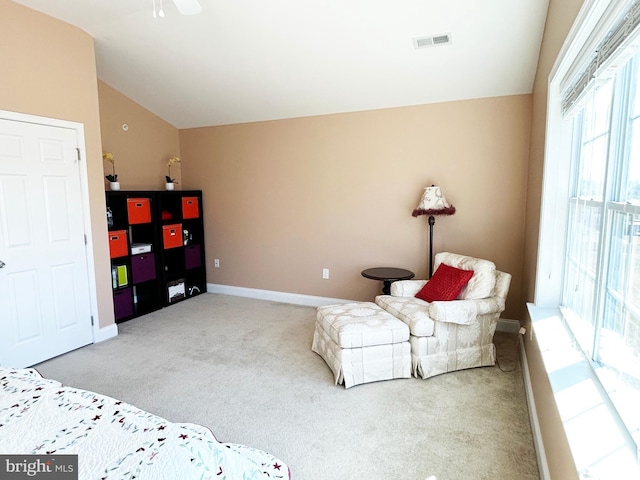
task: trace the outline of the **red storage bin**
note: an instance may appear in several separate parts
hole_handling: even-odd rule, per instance
[[[118,231],[112,231],[108,233],[109,237],[109,241],[110,257],[115,258],[124,256],[128,255],[127,236],[127,230],[120,230]]]
[[[164,249],[167,249],[179,247],[183,246],[182,224],[172,224],[163,226],[163,241]]]
[[[150,198],[127,198],[128,223],[132,224],[150,223],[151,219]]]
[[[199,217],[199,206],[198,197],[182,197],[182,213],[183,219],[191,219]]]

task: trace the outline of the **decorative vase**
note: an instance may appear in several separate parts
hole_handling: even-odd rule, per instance
[[[174,190],[174,185],[176,184],[172,183],[166,183],[165,186],[166,186],[166,190],[170,191]]]
[[[110,182],[110,190],[113,191],[119,191],[120,189],[120,182],[116,182],[118,181],[114,182]]]

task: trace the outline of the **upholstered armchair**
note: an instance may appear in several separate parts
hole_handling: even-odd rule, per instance
[[[456,254],[445,252],[435,255],[435,272],[431,280],[407,280],[394,282],[391,287],[391,294],[377,296],[374,302],[409,326],[413,376],[425,378],[452,371],[495,364],[496,355],[493,339],[500,313],[504,311],[512,275],[496,270],[494,262]],[[442,271],[474,271],[454,300],[434,300],[429,302],[416,297],[416,293],[424,298],[427,282],[434,282],[430,288],[435,288],[441,277],[438,271],[441,264],[452,268],[443,267]]]

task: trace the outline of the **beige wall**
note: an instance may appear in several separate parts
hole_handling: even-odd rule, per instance
[[[136,190],[143,189],[165,189],[165,177],[168,173],[167,161],[170,156],[179,155],[180,150],[178,130],[171,125],[103,82],[99,81],[98,86],[100,113],[100,123],[103,151],[113,153],[116,164],[116,171],[122,189]],[[171,177],[177,180],[181,186],[181,165],[177,164],[171,167]],[[105,175],[112,173],[112,164],[104,162]],[[125,123],[129,129],[122,129]],[[108,184],[105,178],[104,183]]]
[[[548,81],[549,74],[566,37],[583,3],[583,0],[551,0],[550,3],[534,86],[531,143],[527,189],[527,199],[524,271],[522,286],[524,301],[534,301],[539,227],[540,221],[542,182],[544,158]],[[542,439],[551,480],[571,480],[579,478],[572,457],[535,336],[531,339],[527,334],[525,338],[525,349]]]
[[[0,0],[0,30],[3,39],[0,43],[0,63],[2,71],[0,78],[0,109],[77,122],[84,124],[88,177],[90,193],[90,210],[96,273],[98,313],[101,327],[114,322],[111,286],[105,208],[96,72],[93,39],[81,30],[7,0]]]
[[[441,186],[447,199],[458,209],[454,216],[437,218],[434,233],[434,252],[450,251],[494,260],[498,268],[514,274],[505,317],[517,318],[522,303],[520,290],[524,236],[525,197],[532,97],[521,95],[354,113],[185,130],[179,131],[185,186],[204,190],[208,282],[212,283],[337,298],[371,301],[380,289],[380,283],[360,277],[361,270],[375,266],[399,266],[415,271],[418,278],[425,278],[427,270],[428,232],[427,217],[412,218],[424,187],[433,183]],[[330,280],[322,280],[322,268],[330,268]],[[220,258],[220,268],[213,268],[213,258]]]

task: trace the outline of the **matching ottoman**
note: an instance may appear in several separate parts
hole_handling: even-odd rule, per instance
[[[323,358],[334,374],[335,384],[344,383],[345,388],[360,384],[377,381],[411,377],[411,348],[408,340],[410,333],[407,325],[372,302],[355,302],[343,304],[318,307],[312,349]]]

